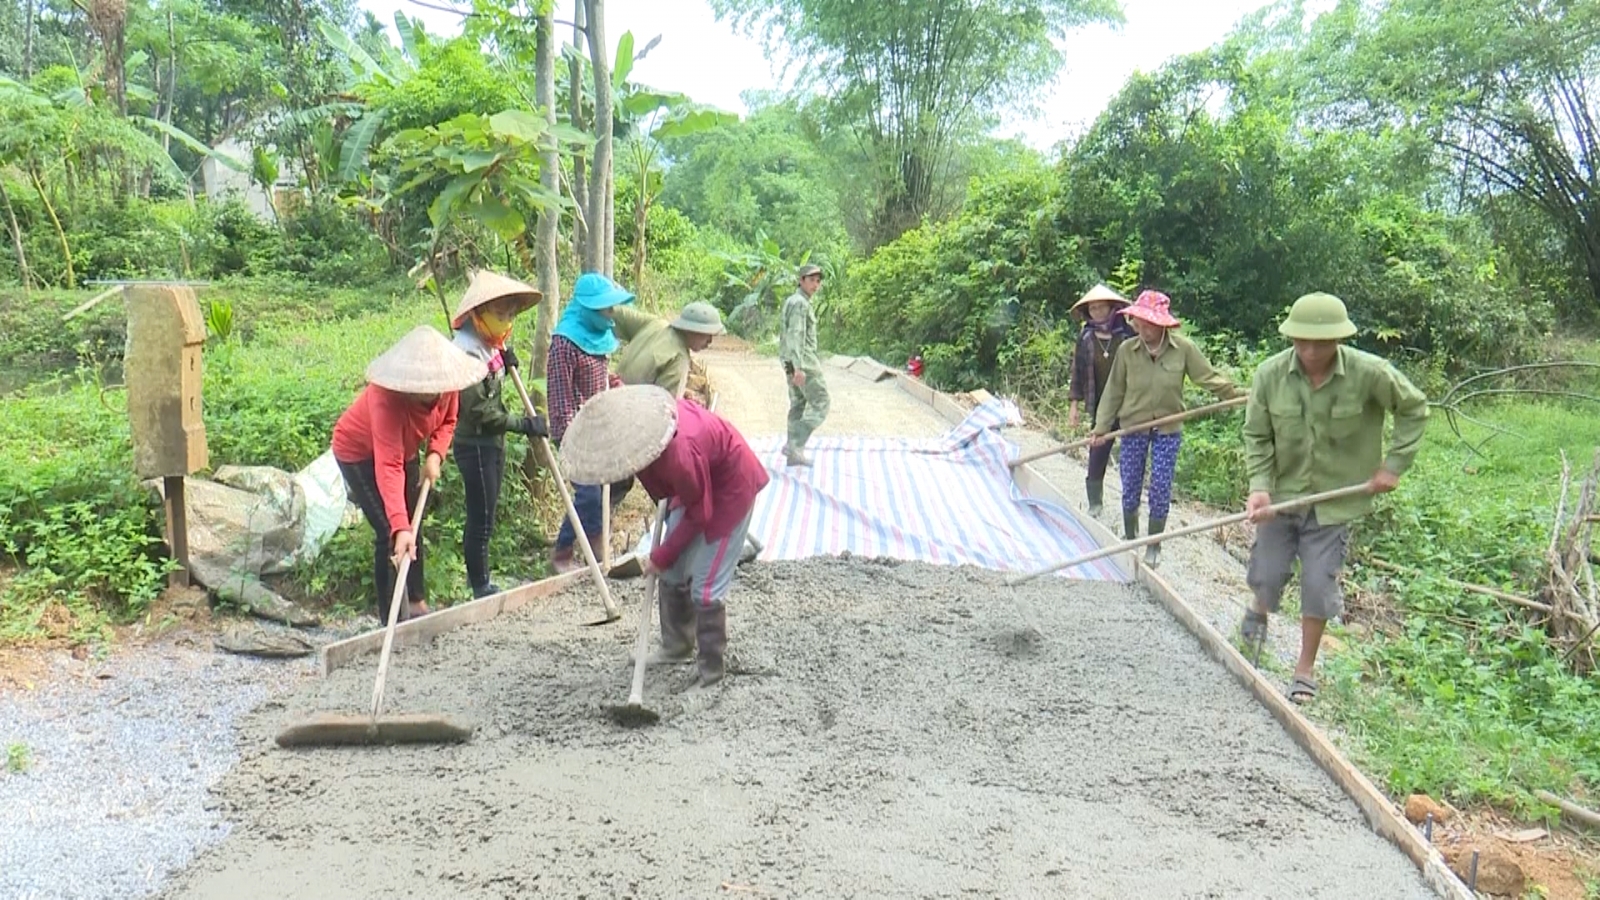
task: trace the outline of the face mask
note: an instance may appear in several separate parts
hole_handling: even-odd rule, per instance
[[[493,341],[499,342],[504,340],[512,330],[512,319],[503,317],[492,311],[479,311],[474,314],[475,320],[484,336]]]

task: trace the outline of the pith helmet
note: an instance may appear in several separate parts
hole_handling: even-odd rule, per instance
[[[1336,296],[1322,292],[1314,292],[1302,296],[1295,301],[1287,318],[1279,327],[1280,333],[1292,339],[1309,340],[1342,340],[1355,335],[1358,329],[1349,319],[1345,304]]]
[[[687,304],[670,324],[673,328],[683,331],[709,335],[718,335],[724,333],[725,329],[719,311],[712,305],[703,301],[696,301]]]

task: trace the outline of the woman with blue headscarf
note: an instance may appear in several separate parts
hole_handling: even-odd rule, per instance
[[[576,281],[574,292],[554,330],[547,365],[547,386],[550,436],[558,445],[581,405],[613,383],[620,384],[608,371],[608,356],[620,346],[614,331],[613,307],[634,302],[634,295],[599,273],[586,273]],[[574,485],[574,504],[591,546],[599,542],[602,530],[602,487],[597,485]],[[563,522],[550,560],[557,573],[570,572],[582,566],[572,555],[577,534],[569,518]],[[612,488],[612,505],[619,503],[631,481]]]

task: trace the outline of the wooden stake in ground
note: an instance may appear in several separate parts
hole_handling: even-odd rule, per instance
[[[1242,396],[1154,419],[1137,426],[1120,429],[1104,435],[1104,440],[1112,440],[1127,434],[1141,432],[1216,412],[1228,410],[1245,404],[1249,398]],[[1026,455],[1007,464],[1013,469],[1025,464],[1051,456],[1088,446],[1096,440],[1091,436],[1059,445],[1053,448]]]
[[[554,452],[547,438],[534,438],[535,442],[542,450],[564,503],[567,516],[575,532],[575,541],[581,549],[603,604],[606,618],[597,622],[584,623],[591,626],[611,623],[620,619],[620,614],[612,598],[604,571],[600,567],[575,507],[571,492],[567,486]],[[531,417],[536,416],[537,412],[516,368],[508,368],[507,372],[520,397],[527,415]]]

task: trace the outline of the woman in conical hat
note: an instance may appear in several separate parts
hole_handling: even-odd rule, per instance
[[[1103,436],[1113,430],[1113,422],[1125,429],[1184,411],[1183,390],[1186,378],[1226,400],[1246,393],[1227,377],[1216,372],[1197,345],[1173,330],[1181,323],[1170,312],[1170,299],[1164,294],[1147,289],[1132,304],[1117,311],[1130,320],[1138,338],[1124,342],[1115,355],[1112,370],[1095,419],[1094,435]],[[1135,539],[1148,456],[1149,474],[1149,535],[1163,533],[1170,506],[1172,483],[1182,436],[1182,425],[1177,423],[1123,436],[1119,458],[1125,538]],[[1146,548],[1146,564],[1158,566],[1160,557],[1159,543]]]
[[[463,479],[465,507],[463,549],[469,584],[474,597],[488,596],[501,590],[490,579],[488,548],[494,526],[505,465],[505,433],[512,432],[532,437],[549,435],[543,417],[509,414],[503,401],[505,372],[520,365],[510,343],[514,318],[540,302],[541,292],[524,283],[490,271],[476,272],[453,317],[454,345],[488,365],[487,377],[460,392],[460,410],[452,450]]]
[[[1078,428],[1080,403],[1086,408],[1088,422],[1093,426],[1097,408],[1108,380],[1116,351],[1125,340],[1135,335],[1126,318],[1115,314],[1117,309],[1129,305],[1129,301],[1105,284],[1095,284],[1070,310],[1084,321],[1072,356],[1069,390],[1069,429]],[[1104,442],[1090,448],[1086,481],[1087,508],[1091,517],[1098,517],[1102,509],[1105,474],[1114,442]]]
[[[609,357],[621,345],[615,332],[614,307],[634,302],[634,295],[603,275],[591,272],[577,278],[574,292],[553,332],[547,366],[549,428],[552,439],[559,445],[571,420],[586,401],[622,381],[609,374]],[[591,545],[598,543],[602,532],[602,489],[601,485],[574,484],[574,504]],[[579,566],[572,553],[577,539],[571,519],[563,518],[550,560],[557,573],[572,571]],[[612,486],[612,506],[620,503],[631,481]]]
[[[332,450],[352,499],[361,509],[374,530],[374,581],[378,619],[385,622],[394,588],[392,563],[407,555],[413,560],[407,580],[408,618],[426,614],[422,549],[410,527],[422,480],[437,481],[456,428],[459,391],[484,379],[487,365],[457,348],[433,327],[419,326],[371,363],[366,372],[367,384],[333,427]],[[427,456],[419,459],[423,446]]]

